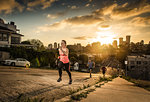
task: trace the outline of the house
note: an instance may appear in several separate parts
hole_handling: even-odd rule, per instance
[[[5,23],[3,19],[0,18],[0,45],[1,49],[3,47],[10,47],[12,45],[18,44],[17,45],[21,43],[21,37],[25,36],[21,34],[20,35],[20,30],[16,28],[18,27],[15,25],[15,22],[11,22],[7,24]],[[0,61],[7,59],[10,57],[9,53],[4,51],[0,51]]]
[[[141,56],[127,56],[127,60],[128,64],[127,62],[128,75],[132,77],[142,79],[146,79],[150,80],[150,55],[143,55]]]

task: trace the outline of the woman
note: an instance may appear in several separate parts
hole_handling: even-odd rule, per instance
[[[59,59],[58,66],[59,75],[59,79],[56,81],[58,82],[62,81],[62,69],[65,65],[65,69],[69,76],[69,84],[72,84],[72,80],[70,71],[69,58],[68,59],[69,52],[68,48],[66,46],[66,42],[67,41],[63,40],[61,42],[61,47],[58,49],[60,57],[59,55]]]

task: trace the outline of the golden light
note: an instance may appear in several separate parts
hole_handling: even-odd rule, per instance
[[[116,39],[114,39],[116,36],[113,32],[109,31],[103,31],[99,32],[95,32],[97,33],[97,37],[93,39],[92,39],[91,43],[94,42],[98,42],[98,41],[102,44],[100,45],[107,44],[112,44],[112,42]]]

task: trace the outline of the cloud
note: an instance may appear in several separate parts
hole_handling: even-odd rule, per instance
[[[148,0],[136,0],[132,1],[130,4],[130,2],[122,4],[124,5],[119,5],[113,9],[111,15],[113,18],[122,19],[130,17],[139,15],[143,13],[150,12],[150,4],[146,1]]]
[[[58,0],[33,0],[35,1],[28,2],[27,6],[30,8],[40,5],[42,5],[42,9],[44,9],[50,7],[52,3],[53,3]]]
[[[64,16],[68,11],[69,10],[65,10],[65,11],[54,13],[56,14],[47,14],[47,18],[53,19]]]
[[[91,37],[83,36],[79,36],[77,37],[73,37],[73,39],[80,40],[86,40],[90,38],[93,38]]]
[[[74,5],[75,6],[71,6],[71,9],[77,9],[78,7]]]
[[[97,27],[101,28],[103,30],[107,29],[106,30],[110,29],[110,26],[104,23],[105,22],[112,21],[109,19],[113,19],[117,20],[126,18],[141,14],[142,13],[148,12],[150,9],[145,9],[148,8],[149,8],[150,5],[147,2],[147,0],[136,0],[136,3],[135,1],[123,3],[122,5],[119,5],[115,2],[113,2],[105,3],[103,7],[96,10],[87,15],[77,16],[71,17],[63,20],[56,23],[55,23],[48,25],[44,26],[48,29],[49,27],[49,31],[51,29],[56,29],[63,28],[67,26],[81,26],[97,25]],[[134,22],[135,24],[135,20],[137,20],[138,19],[134,19],[132,22],[132,23]],[[105,17],[107,16],[112,17],[110,18],[107,17],[107,20]],[[49,14],[49,17],[52,17],[52,15],[50,16]],[[142,22],[141,20],[140,22]],[[136,12],[133,12],[134,11]],[[55,19],[55,16],[54,17]],[[104,25],[101,25],[102,24]]]
[[[101,15],[105,16],[103,15],[108,15],[113,19],[122,19],[131,17],[139,15],[145,13],[150,12],[150,4],[146,1],[148,0],[133,0],[135,1],[126,2],[121,5],[120,5],[115,2],[106,3],[103,7],[98,9],[94,11],[93,10],[93,14],[97,15],[97,16]]]
[[[82,25],[80,26],[84,25],[82,26],[94,25],[98,24],[104,21],[105,20],[101,17],[96,17],[93,15],[85,15],[81,16],[77,16],[65,19],[59,22],[54,23],[52,24],[48,24],[37,28],[41,31],[45,31],[60,29],[65,28],[67,26],[78,26]],[[51,16],[50,14],[49,16]]]
[[[59,17],[57,15],[49,14],[48,13],[47,18],[54,19]]]
[[[148,17],[136,17],[131,20],[130,24],[134,25],[135,26],[145,26],[150,25],[150,16],[146,16]]]
[[[88,38],[85,36],[80,36],[78,37],[73,37],[73,39],[82,40],[86,40]]]
[[[89,7],[91,5],[89,3],[85,5],[85,7]]]
[[[19,10],[21,12],[22,12],[24,7],[14,0],[0,0],[0,13],[3,12],[5,13],[3,14],[8,14],[14,11],[15,8]]]
[[[65,22],[72,24],[78,25],[82,24],[83,25],[89,25],[99,23],[103,21],[104,21],[104,19],[100,17],[96,17],[93,15],[85,15],[83,16],[77,16],[70,18],[66,19]]]
[[[109,28],[111,26],[109,25],[101,25],[101,28]]]
[[[106,5],[102,8],[96,10],[92,12],[94,14],[92,15],[98,16],[102,16],[106,15],[111,14],[114,8],[118,6],[117,5],[115,2],[114,4],[110,4]]]
[[[89,2],[92,2],[94,0],[89,0]]]

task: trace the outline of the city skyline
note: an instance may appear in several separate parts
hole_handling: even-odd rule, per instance
[[[66,0],[41,0],[43,1],[35,0],[28,1],[24,0],[22,1],[16,0],[1,0],[0,3],[1,8],[0,9],[0,17],[7,23],[13,20],[17,26],[20,30],[20,33],[24,35],[23,40],[34,39],[38,39],[43,42],[45,46],[52,42],[61,42],[64,38],[67,42],[67,44],[73,44],[77,42],[85,46],[89,43],[100,41],[102,45],[103,44],[107,44],[111,43],[112,44],[115,39],[119,42],[118,38],[123,37],[123,38],[127,35],[132,35],[131,42],[137,42],[143,40],[147,43],[149,43],[150,34],[149,26],[150,28],[150,0],[133,0],[135,1],[126,0],[122,1],[118,0],[100,0],[102,1],[96,0],[77,0],[75,1],[71,0],[70,2]]]

